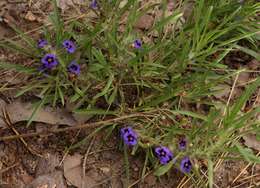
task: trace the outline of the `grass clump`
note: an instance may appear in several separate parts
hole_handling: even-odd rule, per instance
[[[54,13],[49,16],[53,24],[51,28],[44,28],[42,38],[38,44],[32,38],[20,33],[21,38],[25,46],[16,41],[8,40],[0,45],[16,51],[33,58],[33,66],[27,67],[1,62],[0,67],[5,68],[10,68],[32,75],[26,84],[22,87],[17,96],[21,96],[27,92],[32,91],[42,98],[37,104],[35,111],[44,105],[63,106],[67,103],[74,103],[74,112],[89,115],[107,115],[120,116],[131,113],[146,113],[147,117],[132,118],[126,121],[133,126],[121,128],[121,139],[131,148],[134,154],[144,148],[146,152],[146,164],[152,165],[155,169],[155,174],[159,176],[168,172],[172,167],[176,167],[189,176],[196,187],[213,186],[213,174],[215,161],[224,153],[238,153],[248,161],[255,162],[260,162],[259,158],[254,155],[252,151],[243,147],[239,142],[242,135],[249,132],[259,133],[259,123],[254,120],[255,113],[259,113],[260,108],[253,108],[246,113],[241,111],[244,105],[260,84],[260,78],[256,79],[245,89],[244,93],[232,106],[228,105],[221,109],[217,103],[213,100],[216,86],[239,74],[245,70],[230,71],[228,66],[223,63],[223,59],[233,51],[240,50],[259,60],[257,50],[259,43],[259,31],[256,16],[259,11],[260,4],[253,1],[238,2],[233,0],[185,1],[178,1],[173,12],[169,12],[167,0],[160,3],[142,3],[136,0],[126,1],[114,0],[110,1],[93,1],[91,5],[94,15],[92,19],[86,18],[79,21],[73,20],[66,24],[62,21],[59,11],[54,0]],[[151,27],[140,31],[136,27],[136,22],[148,13],[155,9],[159,12]],[[207,161],[208,180],[203,177],[198,159]],[[110,132],[118,126],[113,125],[105,128]],[[185,9],[188,5],[192,7],[188,15]],[[195,108],[198,104],[206,109]]]

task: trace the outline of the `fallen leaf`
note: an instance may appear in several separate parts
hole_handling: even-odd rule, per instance
[[[52,173],[39,176],[28,185],[27,184],[26,188],[67,188],[67,187],[64,180],[63,175],[61,171],[56,171]]]
[[[255,134],[249,134],[244,136],[243,137],[243,138],[245,142],[244,144],[248,147],[249,147],[258,151],[260,151],[260,141],[257,141],[256,136]]]
[[[136,21],[135,27],[139,29],[145,29],[147,30],[151,28],[154,22],[154,17],[150,15],[146,14],[142,16],[141,16],[137,22]]]
[[[36,176],[39,176],[45,174],[54,172],[56,167],[58,167],[60,162],[59,157],[57,153],[45,153],[43,157],[44,158],[40,158],[38,163],[36,167]]]
[[[77,124],[77,123],[70,113],[63,111],[65,110],[59,109],[54,109],[50,107],[44,107],[38,111],[34,117],[33,121],[38,122],[55,125],[67,125],[72,126]],[[10,104],[7,104],[4,106],[8,113],[13,124],[14,123],[15,123],[23,121],[27,121],[29,119],[33,112],[33,107],[31,103],[23,103],[19,101],[16,101]],[[5,127],[5,125],[0,119],[0,127]]]
[[[84,0],[57,0],[57,5],[63,12],[71,7],[76,6],[74,5],[79,5],[84,4]]]
[[[86,175],[83,179],[83,171],[81,162],[83,157],[79,154],[74,154],[73,156],[69,155],[65,158],[64,163],[63,170],[64,168],[64,175],[68,183],[78,188],[81,188],[83,182],[84,186],[90,188],[97,183],[92,177],[86,174]]]
[[[148,184],[149,187],[152,187],[156,185],[156,177],[152,174],[148,175],[146,178],[145,176],[144,182],[145,180],[146,184]]]
[[[0,99],[0,112],[1,113],[3,109],[4,111],[6,104],[6,102],[4,100]],[[5,124],[2,118],[2,116],[0,113],[0,123],[0,127],[5,127]]]
[[[260,68],[260,61],[259,61],[255,59],[254,59],[247,64],[247,66],[250,68],[248,69],[254,70],[258,70],[256,69]]]
[[[222,84],[218,85],[213,88],[212,87],[212,91],[214,91],[214,94],[213,95],[218,99],[228,99],[229,96],[232,89],[232,87],[226,84]],[[235,87],[232,93],[232,99],[235,98],[239,97],[242,94],[243,90],[239,87]]]
[[[35,15],[30,11],[29,10],[25,16],[25,19],[31,21],[35,21],[36,19]]]
[[[217,98],[219,99],[226,98],[229,96],[231,89],[231,87],[230,86],[225,84],[220,84],[222,85],[219,85],[215,87],[212,89],[214,92],[214,94],[213,95]]]
[[[243,84],[247,83],[250,79],[250,73],[248,72],[241,72],[238,77],[237,82],[239,84]]]

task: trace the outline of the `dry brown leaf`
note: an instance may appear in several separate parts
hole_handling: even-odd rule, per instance
[[[63,12],[71,7],[76,6],[74,5],[79,5],[84,3],[84,0],[57,0],[57,4],[60,9],[61,7],[61,9]]]
[[[214,90],[216,90],[214,94],[213,94],[216,98],[220,99],[223,98],[227,98],[229,95],[231,91],[231,87],[230,86],[225,84],[220,84],[222,85],[219,85],[215,87],[214,86]]]
[[[255,59],[254,59],[248,63],[247,66],[248,66],[250,70],[258,70],[256,69],[260,68],[260,61],[259,61]]]
[[[241,72],[239,75],[238,80],[237,78],[237,83],[240,84],[246,84],[249,80],[250,82],[250,73],[248,72]]]
[[[46,107],[39,110],[34,117],[33,121],[38,122],[40,122],[55,125],[67,125],[71,126],[76,125],[76,121],[75,120],[70,113],[64,111],[60,109],[55,109],[54,111],[51,107]],[[13,124],[21,121],[26,121],[29,119],[33,112],[33,108],[31,103],[23,103],[19,101],[15,101],[14,103],[8,104],[4,106],[8,113]],[[0,119],[0,127],[5,127],[5,125]]]
[[[248,134],[248,135],[243,136],[243,138],[245,142],[244,144],[249,147],[254,149],[258,151],[260,151],[260,140],[259,142],[256,138],[256,135],[252,134]]]
[[[64,180],[63,175],[61,171],[55,171],[54,173],[42,175],[38,177],[30,184],[25,187],[28,188],[46,188],[44,187],[51,188],[67,188],[67,187]]]
[[[30,11],[29,10],[25,16],[25,19],[31,21],[35,21],[36,20],[36,16]]]
[[[52,173],[54,172],[56,167],[58,167],[60,162],[59,157],[57,153],[45,153],[43,158],[40,158],[36,167],[36,176],[38,176],[48,173]]]
[[[153,25],[154,21],[154,17],[150,15],[146,14],[142,16],[142,18],[141,16],[137,22],[136,21],[135,27],[139,29],[146,29],[146,30],[151,28]]]
[[[64,161],[64,165],[63,167],[64,171],[64,175],[68,183],[78,188],[81,188],[82,184],[83,183],[84,183],[84,187],[91,187],[97,183],[93,178],[87,175],[83,178],[83,173],[81,161],[83,157],[79,154],[76,154],[72,156],[68,155]]]
[[[4,110],[6,105],[5,101],[1,99],[0,100],[0,112],[1,114],[2,110]],[[0,128],[3,127],[5,127],[5,124],[2,118],[2,116],[0,113]]]
[[[232,87],[226,84],[221,84],[216,86],[212,89],[216,92],[213,95],[218,99],[228,99],[229,96],[231,92],[232,88]],[[239,97],[242,94],[243,90],[239,87],[235,87],[233,90],[232,94],[231,99]]]

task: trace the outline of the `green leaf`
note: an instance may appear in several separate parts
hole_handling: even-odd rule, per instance
[[[230,124],[227,122],[229,122],[233,121],[236,116],[241,109],[245,103],[249,98],[255,91],[260,85],[260,76],[257,80],[247,87],[246,91],[243,94],[235,103],[235,104],[232,108],[232,109],[228,115],[226,119],[227,123],[228,124]]]
[[[14,64],[4,62],[0,62],[0,68],[6,69],[9,70],[7,69],[12,69],[18,72],[24,73],[31,74],[35,73],[36,69],[31,68],[23,66],[24,65]]]
[[[155,97],[150,100],[151,101],[147,103],[146,102],[145,107],[150,107],[154,106],[159,105],[159,104],[169,100],[176,96],[177,96],[178,91],[176,90],[171,89],[167,88],[166,88],[163,93],[158,96]]]
[[[79,114],[94,115],[116,115],[116,113],[118,112],[105,110],[101,109],[97,109],[94,108],[90,109],[78,109],[74,110],[74,112]]]
[[[213,164],[212,160],[208,159],[208,174],[209,188],[213,188]]]
[[[250,55],[255,58],[259,61],[260,61],[260,55],[258,51],[258,53],[248,48],[243,47],[238,45],[235,45],[235,49],[236,48]]]
[[[112,74],[111,73],[109,77],[106,85],[102,91],[93,97],[94,100],[102,96],[103,96],[108,93],[108,91],[110,87],[111,86],[114,79],[114,75]]]
[[[27,125],[27,127],[32,123],[33,119],[37,113],[44,104],[47,98],[46,95],[42,100],[36,103],[32,113],[28,120],[26,127]]]
[[[174,14],[163,19],[159,22],[155,24],[156,25],[152,28],[151,29],[150,31],[153,31],[155,29],[159,30],[160,29],[166,25],[170,23],[173,23],[177,21],[175,20],[178,20],[181,16],[182,18],[183,13],[177,12],[174,13]]]
[[[207,117],[203,115],[189,111],[185,111],[175,110],[169,110],[174,114],[180,114],[189,116],[195,118],[200,119],[206,121],[207,121]]]
[[[59,96],[61,100],[62,105],[64,106],[65,103],[64,98],[63,91],[62,93],[61,87],[58,87],[58,90]]]
[[[97,48],[92,48],[92,52],[95,57],[98,61],[99,63],[103,64],[107,64],[106,60],[101,51],[96,49]]]
[[[35,52],[33,53],[35,53],[39,52],[37,50],[37,45],[35,41],[24,33],[24,32],[14,26],[12,26],[12,30],[13,28],[15,32],[18,33],[22,40],[23,40],[31,47],[29,48]]]
[[[35,55],[37,55],[32,49],[27,47],[27,46],[20,44],[19,43],[19,42],[14,41],[10,39],[5,39],[6,42],[0,42],[0,47],[2,47],[6,49],[9,49],[15,52],[18,52],[25,55],[25,56],[34,57],[36,58],[37,56]]]
[[[154,173],[155,176],[161,176],[168,172],[170,170],[173,165],[173,161],[172,161],[167,164],[159,167]]]
[[[235,143],[235,145],[239,152],[244,158],[245,160],[249,162],[260,163],[260,157],[258,157],[255,155],[254,154],[252,150],[251,149],[242,147],[241,145],[237,143],[236,145]]]
[[[32,85],[28,86],[22,90],[18,92],[17,93],[15,96],[16,98],[31,90],[37,86],[34,85],[30,86]]]
[[[114,101],[117,95],[118,87],[115,87],[113,90],[113,91],[108,100],[108,104],[111,105]]]
[[[49,15],[49,19],[50,19],[55,29],[56,33],[56,43],[58,47],[60,40],[61,42],[63,31],[62,33],[63,29],[63,20],[62,22],[59,10],[57,3],[57,0],[52,0],[53,8],[54,6],[54,11],[53,13]]]

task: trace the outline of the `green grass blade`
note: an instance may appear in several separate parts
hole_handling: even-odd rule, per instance
[[[36,72],[36,69],[23,66],[24,65],[14,64],[3,62],[0,61],[0,68],[6,69],[9,70],[14,70],[18,72],[29,74],[32,74]]]
[[[37,113],[45,103],[47,98],[46,95],[42,100],[36,103],[32,113],[28,120],[26,127],[27,125],[27,127],[30,126],[33,121],[34,118]]]
[[[157,176],[161,176],[168,172],[172,167],[174,163],[172,162],[174,161],[170,161],[168,164],[161,166],[157,169],[155,170],[154,175]]]
[[[260,55],[259,51],[258,53],[248,48],[237,45],[234,45],[234,47],[244,52],[249,55],[250,55],[255,58],[259,61],[260,61]]]
[[[243,94],[235,103],[235,104],[230,111],[230,112],[227,117],[226,119],[227,123],[228,125],[229,123],[227,122],[232,122],[235,118],[238,113],[241,109],[245,103],[249,98],[255,91],[260,85],[260,78],[258,78],[255,82],[248,86],[246,90]]]
[[[209,159],[208,162],[208,174],[209,188],[213,188],[213,164],[212,160]]]
[[[118,113],[114,111],[110,111],[101,109],[90,108],[92,109],[78,109],[74,110],[75,113],[89,115],[115,115]]]
[[[112,74],[111,73],[109,77],[106,85],[102,91],[93,97],[94,100],[102,96],[103,96],[108,93],[108,91],[112,84],[114,79],[114,75]]]

